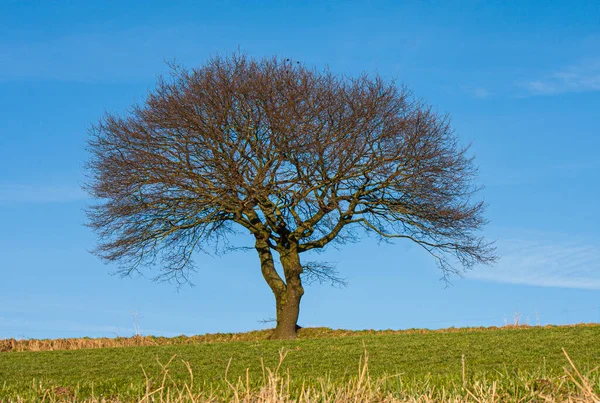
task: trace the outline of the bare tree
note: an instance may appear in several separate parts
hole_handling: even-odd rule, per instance
[[[251,234],[263,276],[275,295],[277,324],[272,338],[295,338],[304,276],[332,282],[339,280],[329,263],[301,262],[300,254],[332,244],[358,240],[365,230],[383,239],[404,238],[419,244],[436,259],[445,277],[479,263],[491,263],[495,258],[493,247],[476,233],[485,224],[483,203],[472,201],[476,169],[453,133],[447,116],[440,116],[429,107],[413,98],[408,90],[378,76],[344,77],[277,58],[255,60],[242,54],[214,58],[196,70],[173,66],[171,78],[161,79],[142,105],[136,105],[123,117],[107,114],[92,128],[89,143],[88,180],[87,191],[99,201],[88,210],[89,225],[100,236],[96,253],[107,262],[118,262],[121,274],[128,274],[144,265],[161,267],[159,278],[185,281],[195,252],[208,249],[228,250],[227,236],[239,229]],[[282,265],[283,277],[276,270],[274,252]]]

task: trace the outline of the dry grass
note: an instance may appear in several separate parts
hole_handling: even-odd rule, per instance
[[[76,338],[54,339],[0,339],[0,352],[6,352],[66,350],[72,350],[92,348],[104,348],[142,346],[175,345],[210,343],[238,341],[256,341],[267,340],[272,333],[271,329],[239,333],[221,333],[190,336],[167,337],[143,336],[107,338]],[[501,329],[516,330],[532,328],[532,326],[524,325],[508,325],[500,327],[449,328],[436,330],[420,329],[396,330],[364,330],[356,331],[340,329],[336,330],[328,328],[303,328],[299,330],[298,339],[330,338],[337,337],[375,335],[445,333],[474,332],[480,332]],[[542,328],[600,326],[599,324],[578,324],[561,326],[547,325]]]
[[[248,369],[245,376],[234,380],[228,378],[228,367],[224,374],[227,387],[220,389],[195,384],[192,366],[184,361],[190,378],[183,384],[177,382],[170,376],[170,366],[177,356],[164,363],[157,361],[161,371],[153,378],[142,368],[146,381],[146,390],[136,401],[140,403],[205,403],[222,402],[293,403],[325,402],[332,403],[363,402],[505,402],[509,401],[528,402],[600,402],[600,378],[597,368],[587,373],[581,373],[563,348],[564,353],[570,365],[562,376],[542,379],[531,379],[523,375],[519,378],[501,382],[482,379],[470,380],[465,376],[466,363],[463,357],[462,384],[453,389],[436,388],[425,379],[420,385],[403,387],[401,375],[385,376],[374,380],[369,374],[369,359],[366,349],[359,363],[357,374],[339,385],[328,379],[321,379],[318,383],[294,388],[289,371],[280,370],[288,352],[282,348],[278,365],[272,369],[262,365],[262,380],[258,385],[252,384]],[[45,388],[41,385],[33,385],[36,389],[37,401],[45,403],[64,402],[80,402],[97,403],[120,402],[119,398],[92,397],[87,399],[77,399],[77,389],[63,387]],[[515,383],[524,382],[527,386],[524,391],[516,393]],[[30,399],[18,398],[14,402],[22,403]]]

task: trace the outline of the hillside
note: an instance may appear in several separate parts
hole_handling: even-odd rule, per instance
[[[518,393],[532,393],[536,381],[548,379],[559,381],[570,364],[562,351],[563,347],[581,371],[588,372],[600,363],[600,325],[582,325],[566,327],[523,327],[484,329],[449,329],[442,331],[333,331],[325,329],[303,329],[298,340],[284,342],[265,340],[269,332],[221,336],[199,336],[195,338],[138,338],[139,343],[155,343],[156,345],[47,351],[15,351],[0,353],[0,400],[38,397],[48,391],[66,391],[79,397],[108,396],[126,400],[138,400],[145,394],[148,378],[161,379],[161,365],[172,359],[168,367],[172,387],[178,387],[191,380],[186,362],[192,370],[195,388],[219,390],[223,393],[230,388],[224,378],[227,368],[227,378],[235,383],[238,378],[246,380],[246,369],[250,386],[257,387],[264,382],[264,368],[277,368],[282,348],[287,354],[280,367],[280,373],[290,372],[290,394],[298,393],[303,385],[318,385],[326,378],[331,385],[340,385],[357,376],[366,350],[370,378],[375,379],[392,376],[385,384],[393,392],[419,391],[424,388],[458,392],[465,382],[502,382]],[[30,341],[30,348],[52,347],[52,341]],[[595,388],[600,389],[600,383],[594,374],[589,375],[596,380]],[[86,339],[87,346],[94,346],[94,339]],[[24,350],[27,343],[12,341],[20,344]],[[62,342],[54,341],[56,349]]]

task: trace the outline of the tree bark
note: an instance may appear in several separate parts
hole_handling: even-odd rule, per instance
[[[302,272],[297,246],[293,245],[279,253],[285,276],[285,281],[280,277],[275,268],[273,259],[271,249],[266,241],[257,238],[255,247],[259,255],[263,277],[271,289],[275,297],[276,303],[276,316],[277,322],[276,327],[270,339],[292,339],[297,337],[297,331],[299,327],[297,324],[300,310],[300,301],[304,291],[301,281],[300,275]]]
[[[297,325],[300,309],[300,302],[304,292],[300,276],[302,272],[302,268],[296,244],[292,245],[286,250],[280,253],[280,258],[283,268],[286,280],[286,287],[284,292],[279,295],[275,294],[277,311],[277,325],[271,337],[273,339],[292,339],[297,337],[297,331],[300,327]]]
[[[293,339],[297,337],[297,330],[300,328],[297,324],[299,313],[300,301],[302,293],[295,289],[288,289],[283,295],[275,296],[277,309],[277,325],[270,338],[273,339]]]

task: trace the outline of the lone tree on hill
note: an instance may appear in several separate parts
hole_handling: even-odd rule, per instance
[[[134,106],[125,117],[108,114],[90,130],[87,191],[99,201],[88,210],[89,225],[100,236],[96,254],[108,262],[118,262],[119,272],[125,276],[145,265],[162,267],[158,278],[184,281],[192,266],[193,253],[207,248],[228,251],[227,236],[239,230],[250,232],[259,260],[262,274],[275,296],[277,324],[272,338],[295,338],[305,275],[320,280],[340,280],[328,264],[301,261],[300,254],[338,242],[356,241],[366,231],[384,239],[404,238],[419,244],[437,260],[444,277],[478,263],[490,263],[495,259],[494,248],[476,233],[485,224],[483,203],[472,201],[476,168],[450,127],[449,120],[413,98],[409,91],[377,76],[344,77],[277,58],[257,60],[238,54],[227,57],[215,57],[196,70],[173,67],[171,79],[160,79],[155,90],[148,95],[143,105]],[[274,253],[281,262],[283,277],[276,270]]]

